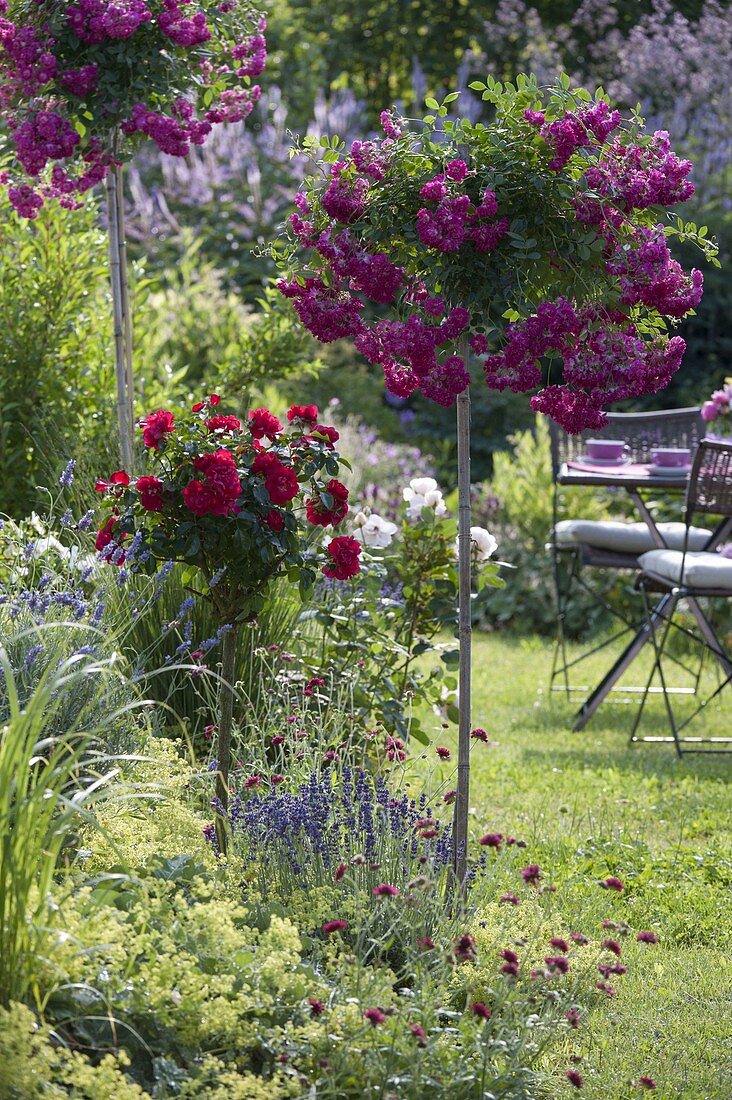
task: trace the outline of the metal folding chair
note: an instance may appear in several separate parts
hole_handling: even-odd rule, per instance
[[[673,742],[679,757],[688,752],[729,752],[722,745],[732,745],[732,737],[712,736],[686,737],[680,734],[732,682],[732,652],[723,645],[699,600],[732,600],[732,560],[717,552],[716,548],[732,535],[732,443],[704,440],[699,446],[692,469],[685,507],[685,523],[688,531],[695,513],[721,517],[708,549],[700,552],[691,551],[686,544],[683,550],[655,549],[639,557],[640,574],[635,584],[643,596],[647,632],[653,644],[654,662],[631,733],[631,742]],[[720,675],[716,686],[709,695],[697,703],[694,710],[680,721],[675,712],[667,685],[663,662],[671,632],[678,631],[702,647],[717,663]],[[672,736],[639,736],[638,731],[652,682],[658,676]],[[677,612],[682,603],[686,604],[698,628],[698,634],[678,621]],[[661,599],[651,608],[649,593],[660,593]]]
[[[586,572],[587,568],[637,573],[639,555],[655,546],[650,530],[641,534],[632,552],[623,552],[609,545],[608,526],[601,521],[582,525],[585,530],[581,540],[565,541],[560,538],[559,499],[562,488],[559,478],[563,465],[583,457],[587,438],[602,437],[622,439],[627,443],[631,463],[651,463],[651,453],[656,447],[687,448],[694,452],[702,435],[703,425],[698,406],[683,409],[638,413],[609,413],[607,426],[602,431],[588,430],[577,435],[569,435],[550,420],[550,434],[553,483],[553,517],[550,543],[557,608],[557,637],[553,658],[550,685],[552,691],[564,691],[568,696],[574,692],[589,692],[589,686],[570,684],[570,670],[638,628],[639,624],[611,602]],[[580,588],[613,617],[619,628],[580,656],[569,659],[565,625],[568,602],[575,587]],[[636,494],[633,499],[638,512],[645,517],[645,504]],[[619,689],[626,693],[646,692],[645,686],[625,687]],[[659,524],[659,530],[664,534],[664,524]]]

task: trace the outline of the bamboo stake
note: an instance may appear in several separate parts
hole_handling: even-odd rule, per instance
[[[228,783],[231,761],[231,739],[235,685],[236,652],[240,630],[238,624],[234,624],[231,629],[224,633],[222,641],[222,676],[219,695],[219,722],[217,742],[217,756],[218,764],[216,786],[216,795],[223,809],[228,809],[229,795]],[[227,848],[227,833],[224,818],[218,814],[216,821],[216,829],[220,852],[225,855]]]
[[[127,258],[124,204],[124,190],[123,169],[121,164],[116,164],[114,168],[117,202],[118,243],[121,297],[124,331],[125,368],[127,392],[130,411],[130,446],[133,450],[134,426],[134,387],[133,364],[133,338],[129,288],[129,272]]]
[[[117,406],[121,458],[123,469],[132,470],[132,442],[133,438],[132,419],[125,354],[125,330],[119,236],[119,198],[116,173],[113,169],[106,174],[106,190],[108,227],[109,262],[113,312]]]
[[[467,826],[470,790],[471,674],[472,627],[471,616],[471,563],[472,551],[470,534],[471,522],[470,479],[470,431],[471,409],[469,386],[457,399],[458,493],[459,649],[459,705],[457,790],[453,826],[453,866],[459,887],[464,889],[467,871]],[[464,345],[460,350],[467,363],[467,349]]]

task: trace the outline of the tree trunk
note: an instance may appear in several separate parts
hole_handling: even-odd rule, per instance
[[[458,491],[459,617],[459,706],[457,791],[453,827],[453,866],[459,887],[464,888],[467,870],[467,827],[469,800],[471,709],[471,656],[472,634],[471,609],[471,558],[472,554],[470,534],[471,520],[470,479],[470,422],[471,412],[470,391],[468,387],[457,399]],[[467,360],[467,349],[462,348],[463,353]]]
[[[235,685],[236,654],[240,630],[239,625],[235,624],[223,634],[222,645],[222,677],[219,693],[219,716],[217,746],[218,767],[216,785],[216,796],[223,810],[228,809],[229,799],[228,783],[231,763],[231,739]],[[225,855],[227,848],[227,832],[224,818],[219,813],[216,823],[216,829],[220,852]]]
[[[122,207],[121,168],[112,167],[107,174],[106,187],[110,278],[113,310],[117,407],[122,467],[130,473],[132,469],[133,455],[133,397],[131,343],[131,321],[129,315],[129,301],[127,289],[126,248],[124,236],[124,215]]]

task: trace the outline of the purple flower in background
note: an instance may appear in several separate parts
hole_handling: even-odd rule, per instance
[[[76,464],[76,460],[72,459],[67,464],[60,476],[58,480],[59,485],[64,488],[69,488],[73,484],[74,476],[74,471]]]

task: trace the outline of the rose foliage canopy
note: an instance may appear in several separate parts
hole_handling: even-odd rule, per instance
[[[319,425],[316,405],[291,406],[285,426],[266,408],[251,410],[246,422],[219,412],[220,397],[214,393],[187,412],[174,414],[161,408],[140,421],[143,442],[149,453],[151,472],[133,479],[124,469],[98,481],[96,487],[108,503],[107,515],[97,535],[97,549],[109,563],[151,575],[175,560],[189,566],[189,581],[214,605],[222,623],[232,623],[258,614],[273,579],[284,574],[304,592],[311,586],[317,569],[334,580],[346,580],[360,572],[361,545],[356,539],[335,533],[328,542],[322,528],[337,528],[348,511],[348,491],[338,479],[339,459],[334,447],[339,435],[330,425]]]
[[[13,205],[23,217],[34,218],[46,198],[56,198],[66,205],[104,179],[110,166],[128,155],[140,140],[152,139],[164,153],[186,157],[192,145],[203,145],[214,124],[245,120],[261,92],[252,80],[263,72],[266,56],[265,19],[245,0],[48,0],[0,0],[0,117],[8,129],[13,157],[11,171],[0,174]]]
[[[530,78],[519,76],[515,86],[490,80],[473,84],[496,109],[490,126],[447,117],[456,93],[426,105],[435,112],[416,124],[382,113],[383,138],[353,142],[349,151],[336,139],[322,139],[320,174],[305,181],[278,257],[287,274],[278,284],[309,331],[323,342],[349,337],[368,361],[383,368],[388,389],[401,397],[417,392],[448,407],[470,383],[465,347],[481,357],[488,386],[533,394],[530,404],[572,432],[603,427],[608,404],[662,390],[680,365],[686,346],[672,326],[701,301],[703,278],[700,271],[684,272],[668,249],[670,236],[693,240],[714,263],[717,248],[668,210],[692,195],[691,163],[674,155],[666,132],[645,133],[640,117],[623,120],[602,95],[571,89],[568,77],[546,93]]]

